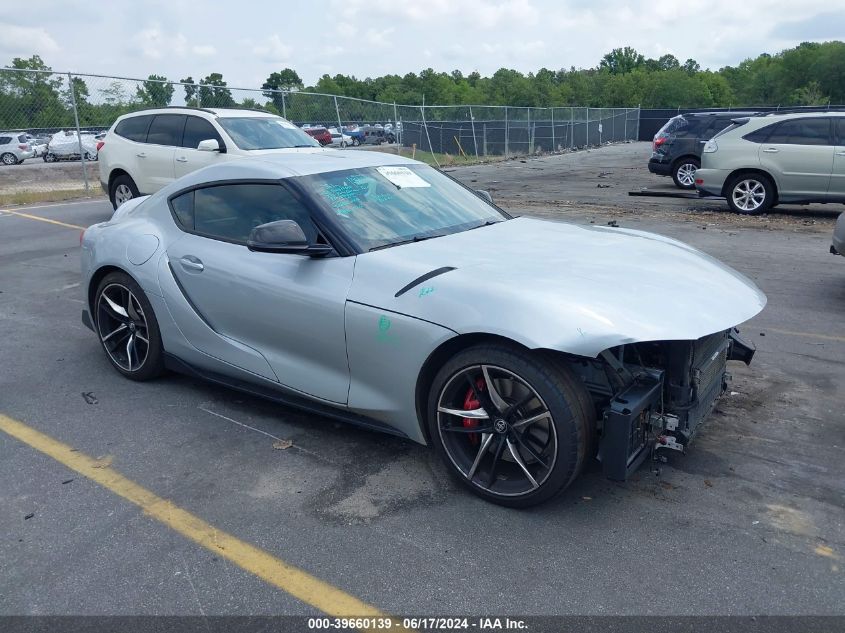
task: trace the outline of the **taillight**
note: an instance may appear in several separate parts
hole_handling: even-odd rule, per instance
[[[104,145],[104,141],[98,141],[96,145],[96,150],[99,152]]]
[[[667,141],[667,137],[663,136],[656,136],[653,140],[653,151],[655,151]]]
[[[29,146],[26,144],[20,144],[18,145],[19,149],[20,149],[25,151],[29,149]]]

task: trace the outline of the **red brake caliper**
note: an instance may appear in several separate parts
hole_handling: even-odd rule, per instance
[[[481,407],[480,403],[475,396],[472,388],[468,388],[463,405],[465,410],[473,410]],[[464,428],[474,428],[478,427],[478,419],[462,418]],[[480,441],[477,433],[469,433],[467,436],[471,444],[476,444]],[[478,378],[476,382],[476,389],[481,392],[484,388],[484,379]]]

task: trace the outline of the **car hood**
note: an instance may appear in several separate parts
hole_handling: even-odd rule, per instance
[[[578,225],[528,218],[520,218],[451,235],[375,251],[358,256],[348,300],[430,321],[462,334],[482,332],[505,336],[532,348],[547,348],[593,357],[609,347],[634,342],[656,340],[692,340],[738,325],[762,311],[766,297],[749,279],[711,257],[677,240],[636,230]],[[425,280],[397,296],[398,292],[421,276],[444,267],[454,268]]]

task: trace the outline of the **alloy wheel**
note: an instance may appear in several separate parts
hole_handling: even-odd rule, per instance
[[[133,193],[129,186],[121,183],[115,189],[115,201],[118,207],[125,203],[133,198]]]
[[[124,371],[131,372],[139,370],[145,364],[150,348],[147,320],[142,307],[136,296],[126,287],[116,282],[105,287],[98,298],[97,307],[97,323],[98,333],[104,348],[113,362]]]
[[[491,494],[506,497],[516,497],[529,494],[540,488],[554,469],[558,448],[556,431],[549,408],[537,392],[526,380],[509,370],[491,365],[474,365],[460,370],[447,381],[439,394],[437,406],[437,426],[445,452],[458,471],[473,485]]]
[[[764,203],[766,196],[766,191],[765,187],[760,181],[753,179],[746,179],[737,183],[732,190],[732,198],[733,202],[738,209],[747,212],[753,212],[760,208]]]
[[[4,153],[2,156],[2,162],[6,165],[14,165],[18,163],[17,157],[10,153]]]
[[[695,174],[697,170],[697,166],[693,163],[684,163],[677,169],[677,177],[679,182],[686,187],[692,187],[695,182]]]

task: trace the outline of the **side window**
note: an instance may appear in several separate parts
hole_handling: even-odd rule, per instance
[[[194,231],[194,191],[190,191],[171,200],[171,207],[178,224],[187,231]]]
[[[0,145],[5,145],[11,143],[12,139],[12,137],[6,136],[2,136],[4,137],[0,137]]]
[[[823,145],[830,145],[830,118],[805,118],[803,119],[793,119],[780,122],[772,133],[767,142],[773,144]]]
[[[168,114],[154,115],[154,117],[147,134],[147,143],[170,146],[181,146],[186,119],[186,115]]]
[[[776,124],[766,126],[743,136],[744,139],[755,143],[765,143],[771,134],[777,126]]]
[[[198,144],[204,140],[211,139],[215,139],[222,143],[222,138],[210,122],[197,116],[188,116],[183,138],[182,142],[182,146],[186,148],[197,149]]]
[[[837,142],[838,145],[845,145],[845,117],[838,117],[835,119],[838,127]]]
[[[275,184],[232,184],[213,186],[195,190],[194,195],[194,231],[205,236],[236,242],[246,242],[252,229],[259,225],[274,221],[288,219],[296,221],[301,227],[309,241],[316,241],[317,230],[312,221],[308,210],[283,186]]]
[[[115,129],[115,133],[132,141],[144,143],[147,139],[147,133],[153,118],[150,114],[141,116],[130,117],[120,122]]]

